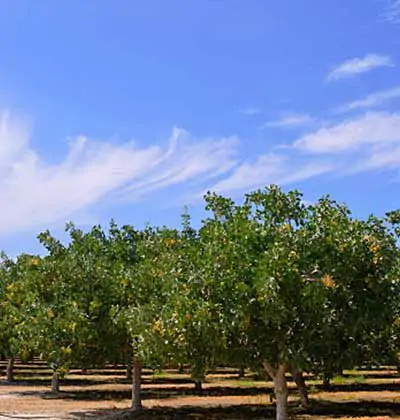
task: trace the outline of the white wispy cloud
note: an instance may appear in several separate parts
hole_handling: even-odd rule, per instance
[[[255,161],[242,163],[227,177],[212,186],[211,190],[223,194],[227,193],[247,191],[256,188],[270,184],[276,184],[283,185],[303,181],[310,178],[330,172],[334,166],[318,162],[307,162],[303,163],[294,161],[287,156],[272,154],[259,156]]]
[[[355,172],[368,171],[385,168],[385,170],[397,168],[400,168],[400,145],[394,144],[390,144],[383,147],[372,148],[368,154],[364,158],[359,160],[352,170]]]
[[[400,86],[398,86],[390,89],[379,91],[371,94],[362,99],[356,100],[343,105],[336,110],[340,113],[348,112],[350,111],[359,109],[377,107],[383,105],[389,101],[400,97]]]
[[[310,124],[315,121],[312,117],[306,114],[288,114],[279,119],[267,122],[261,127],[265,128],[272,127],[278,127],[287,128]]]
[[[248,107],[250,108],[246,108],[239,110],[240,113],[246,115],[256,115],[261,113],[263,111],[259,108],[253,107]]]
[[[193,139],[187,131],[175,127],[169,142],[169,147],[167,151],[157,163],[157,170],[146,174],[145,177],[133,181],[126,187],[120,190],[120,194],[125,198],[130,197],[136,198],[157,190],[175,185],[183,182],[194,181],[202,182],[219,176],[231,170],[237,162],[237,151],[236,147],[240,140],[235,136],[224,138],[207,138],[199,142]]]
[[[400,23],[400,0],[389,0],[388,6],[387,7],[384,13],[384,19],[389,22],[396,23]]]
[[[394,65],[392,59],[388,56],[381,55],[375,54],[368,54],[362,58],[357,58],[349,59],[345,61],[336,67],[328,74],[327,79],[329,81],[333,81],[367,72],[380,67],[393,67]]]
[[[133,142],[119,144],[103,141],[94,141],[84,136],[80,136],[70,141],[69,148],[64,160],[57,164],[44,161],[30,145],[29,130],[22,123],[4,114],[0,117],[0,192],[0,234],[13,233],[23,230],[40,229],[54,223],[65,222],[77,214],[85,211],[105,198],[123,193],[125,198],[130,199],[176,184],[221,175],[232,168],[235,163],[236,138],[195,140],[182,130],[175,129],[168,148],[166,149],[158,145],[139,147]]]
[[[400,114],[394,113],[373,113],[369,112],[360,117],[349,118],[339,123],[332,124],[302,136],[293,142],[292,147],[284,148],[281,154],[274,153],[261,155],[251,160],[247,160],[238,165],[228,174],[212,186],[211,190],[221,193],[234,195],[272,183],[283,185],[299,182],[323,175],[347,176],[364,171],[371,171],[379,169],[395,169],[400,167]]]
[[[294,147],[310,153],[332,153],[343,152],[356,149],[363,145],[394,143],[400,141],[400,114],[396,113],[385,113],[369,112],[362,116],[346,120],[338,124],[323,128],[303,136],[294,142]]]
[[[195,139],[185,130],[175,128],[166,146],[156,145],[140,147],[133,142],[119,143],[92,140],[85,136],[79,136],[71,140],[64,159],[58,163],[47,162],[31,147],[28,126],[3,114],[0,119],[0,235],[26,230],[36,230],[69,220],[80,214],[90,215],[94,205],[117,200],[120,204],[147,197],[151,194],[177,185],[185,186],[198,198],[196,191],[212,190],[220,193],[237,195],[249,190],[273,183],[286,185],[329,174],[347,174],[384,168],[400,168],[400,113],[369,112],[364,115],[346,119],[309,132],[293,142],[291,146],[274,153],[265,152],[257,156],[238,156],[239,139],[235,137]]]

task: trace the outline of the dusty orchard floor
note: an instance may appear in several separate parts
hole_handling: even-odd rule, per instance
[[[209,376],[202,395],[196,395],[188,375],[168,371],[160,375],[152,375],[150,371],[145,371],[143,388],[144,412],[134,417],[128,409],[130,402],[130,385],[124,378],[124,369],[92,370],[84,374],[80,371],[74,371],[63,381],[61,394],[56,398],[49,393],[50,372],[41,364],[18,365],[16,369],[16,383],[6,384],[3,377],[0,383],[0,420],[36,418],[35,420],[85,419],[110,418],[117,420],[132,418],[165,420],[176,419],[183,420],[187,419],[196,420],[210,419],[215,420],[260,419],[273,418],[274,408],[270,402],[267,393],[272,384],[268,382],[257,381],[250,375],[239,381],[236,374],[228,370],[222,370]],[[334,381],[329,392],[323,390],[320,383],[313,378],[308,379],[313,407],[306,412],[299,408],[297,394],[292,383],[290,396],[291,414],[297,418],[307,420],[319,420],[357,418],[365,420],[370,419],[389,419],[400,418],[400,376],[393,370],[349,372],[345,377]]]

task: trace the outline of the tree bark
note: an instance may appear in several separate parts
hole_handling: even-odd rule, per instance
[[[273,368],[268,362],[263,362],[264,368],[268,374],[273,380],[274,386],[274,390],[276,402],[276,420],[287,420],[288,416],[288,388],[286,379],[285,374],[286,370],[286,366],[283,364],[279,364],[277,368]]]
[[[326,375],[324,375],[323,380],[323,385],[324,389],[328,390],[330,387],[330,377]]]
[[[295,382],[299,390],[301,405],[304,408],[309,408],[310,404],[307,387],[306,384],[302,371],[300,371],[296,369],[292,369],[292,373],[293,379]]]
[[[59,379],[59,374],[56,370],[55,372],[54,370],[51,383],[51,392],[55,394],[58,394],[60,390]]]
[[[6,371],[7,379],[8,382],[13,382],[14,380],[14,362],[15,360],[13,356],[11,356],[8,360]]]
[[[131,380],[132,378],[132,364],[131,360],[129,360],[127,361],[126,370],[126,379]]]
[[[132,371],[133,367],[132,363],[133,359],[133,351],[132,342],[128,340],[126,344],[126,351],[125,355],[126,365],[126,379],[131,380],[132,380]]]
[[[203,392],[202,391],[202,381],[200,380],[195,380],[195,391],[199,393]]]
[[[239,369],[238,376],[240,378],[244,378],[245,376],[245,369],[244,367],[240,367]]]
[[[140,363],[138,359],[134,358],[133,362],[132,373],[132,403],[131,407],[133,411],[139,411],[142,409],[141,390],[141,374],[142,368]]]

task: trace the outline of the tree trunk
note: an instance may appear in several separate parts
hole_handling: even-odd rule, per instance
[[[132,403],[131,408],[135,411],[139,411],[142,409],[141,390],[141,374],[142,368],[140,362],[135,357],[133,361],[132,376]]]
[[[296,369],[292,369],[292,375],[295,382],[299,390],[301,405],[304,408],[308,408],[310,407],[310,403],[306,383],[304,379],[302,371],[300,371]]]
[[[286,370],[286,366],[283,364],[279,364],[277,368],[273,368],[268,362],[264,362],[263,365],[265,369],[268,374],[273,380],[274,386],[274,390],[276,402],[276,420],[287,420],[288,416],[288,388],[286,379],[285,374]]]
[[[59,374],[56,370],[55,372],[54,370],[51,383],[51,392],[55,394],[58,394],[60,390],[59,381]]]
[[[330,377],[326,375],[324,375],[323,380],[323,385],[324,389],[328,390],[330,387]]]
[[[132,367],[133,355],[133,350],[132,343],[131,341],[127,341],[126,346],[125,360],[126,362],[126,379],[131,380],[132,380],[132,373],[133,365]]]
[[[202,381],[200,380],[195,380],[195,390],[197,393],[201,393],[202,391]]]
[[[132,378],[132,364],[131,360],[128,360],[126,367],[126,379],[131,380]]]
[[[287,383],[285,375],[285,365],[279,365],[275,376],[273,380],[274,382],[274,387],[276,402],[276,420],[287,420],[288,395],[288,390]]]
[[[239,369],[238,376],[240,378],[244,378],[245,376],[245,369],[244,367],[240,367]]]
[[[8,382],[13,382],[14,380],[14,362],[15,360],[13,356],[11,356],[8,360],[6,371],[7,379]]]

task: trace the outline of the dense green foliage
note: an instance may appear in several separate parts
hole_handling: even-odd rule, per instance
[[[132,363],[134,370],[134,408],[140,408],[140,366],[144,364],[154,367],[189,365],[193,379],[199,389],[209,369],[222,363],[238,367],[249,366],[271,377],[275,386],[278,419],[286,418],[288,393],[285,373],[293,374],[307,404],[306,391],[301,376],[302,372],[312,372],[328,378],[344,369],[362,365],[394,362],[398,351],[399,283],[398,212],[391,212],[384,218],[355,219],[347,208],[325,197],[313,205],[304,205],[297,191],[285,193],[275,186],[246,195],[241,205],[230,199],[210,193],[206,197],[206,209],[211,213],[198,230],[192,229],[189,215],[184,215],[181,229],[119,227],[112,221],[107,232],[98,225],[86,233],[68,224],[69,242],[63,244],[46,231],[38,236],[47,251],[44,257],[23,255],[14,260],[3,257],[0,279],[0,352],[8,358],[38,354],[54,369],[53,391],[58,392],[58,381],[73,365],[85,368],[113,363]]]

